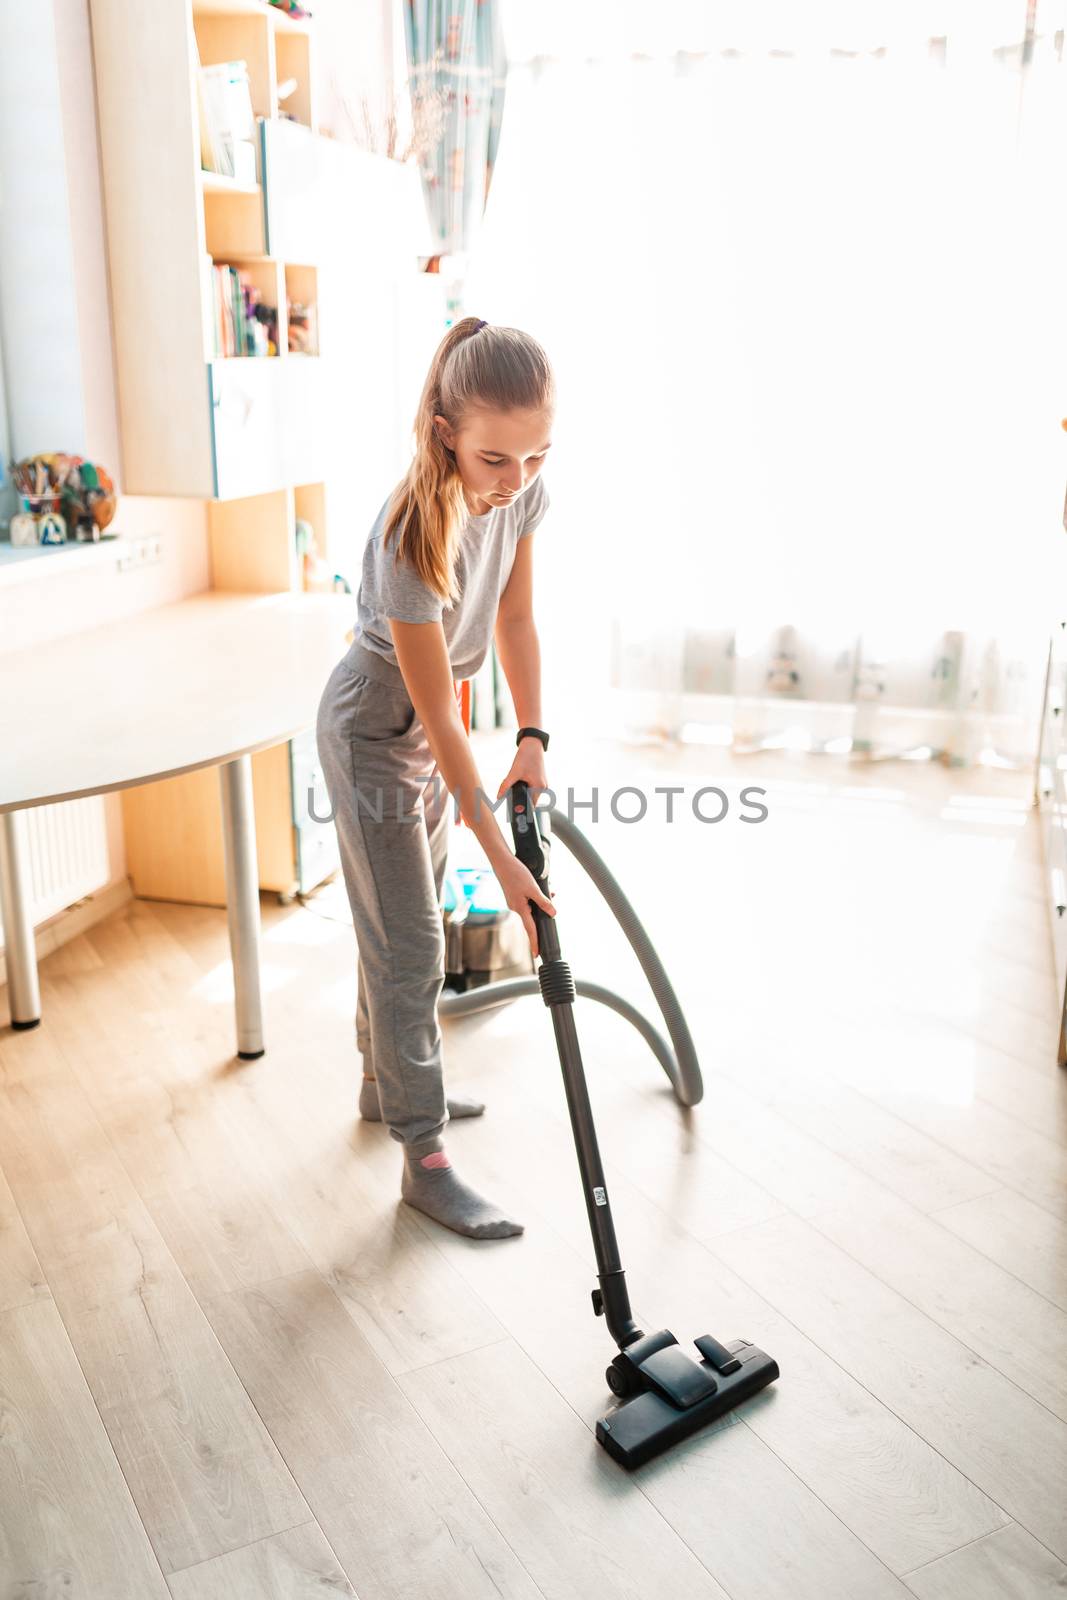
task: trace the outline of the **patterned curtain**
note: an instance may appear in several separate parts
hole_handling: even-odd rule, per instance
[[[477,238],[487,202],[500,141],[508,67],[499,0],[406,0],[404,11],[413,121],[422,134],[420,172],[436,251],[428,269],[442,274],[445,329],[466,314],[464,284],[467,260]],[[482,668],[467,692],[465,714],[477,729],[492,728],[509,719],[504,678],[492,645]]]
[[[404,15],[413,119],[423,133],[420,169],[428,214],[439,257],[446,258],[444,270],[448,285],[447,324],[463,315],[463,275],[466,257],[474,244],[487,200],[500,139],[507,78],[507,60],[498,0],[406,0]]]

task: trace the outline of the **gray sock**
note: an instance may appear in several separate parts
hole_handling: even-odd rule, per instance
[[[512,1220],[462,1182],[451,1167],[440,1137],[405,1146],[402,1196],[405,1202],[459,1233],[475,1239],[494,1239],[520,1235],[524,1230],[522,1224]]]
[[[362,1119],[379,1123],[382,1119],[376,1080],[364,1074],[360,1092],[359,1109]],[[447,1107],[450,1119],[479,1116],[484,1113],[485,1104],[470,1097],[454,1096],[447,1096]]]

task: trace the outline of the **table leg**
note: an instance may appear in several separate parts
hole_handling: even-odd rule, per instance
[[[18,833],[18,812],[8,811],[0,815],[0,916],[3,924],[9,1000],[13,1029],[30,1030],[40,1022],[40,1004],[34,931],[30,914],[27,876]]]
[[[246,755],[219,766],[224,843],[227,907],[235,991],[238,1056],[242,1059],[256,1059],[264,1054],[260,982],[260,915],[251,758]]]

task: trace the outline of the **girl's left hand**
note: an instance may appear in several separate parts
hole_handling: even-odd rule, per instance
[[[531,803],[536,804],[538,795],[548,788],[545,767],[545,753],[539,741],[528,737],[517,749],[510,770],[498,789],[497,800],[501,799],[514,783],[521,781],[527,784],[531,792]]]

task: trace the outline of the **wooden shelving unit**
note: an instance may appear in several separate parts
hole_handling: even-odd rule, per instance
[[[329,143],[316,138],[313,30],[256,0],[158,0],[150,7],[131,7],[122,0],[90,0],[106,206],[126,492],[225,500],[315,479],[322,471],[314,423],[323,410],[322,386],[302,361],[297,372],[286,367],[285,300],[290,259],[305,294],[309,273],[317,293],[323,238],[289,225],[287,249],[268,238],[267,192],[273,190],[278,213],[299,220],[300,207],[285,192],[299,174],[290,166],[276,175],[266,170],[281,129],[281,148]],[[257,126],[257,183],[240,182],[201,169],[197,69],[238,59],[246,63]],[[258,281],[274,276],[279,315],[279,364],[252,371],[252,362],[215,359],[210,333],[214,309],[209,266],[210,262],[243,262]],[[279,84],[296,86],[279,102]],[[280,117],[282,104],[297,122]]]
[[[287,193],[297,169],[267,170],[275,147],[313,160],[319,141],[315,122],[314,28],[256,0],[155,0],[151,6],[131,7],[126,0],[91,0],[126,493],[196,498],[207,501],[212,588],[243,592],[300,591],[304,579],[294,540],[297,517],[313,524],[318,556],[328,558],[324,360],[330,329],[319,320],[319,290],[329,271],[321,231],[300,230],[301,200]],[[225,894],[217,776],[207,771],[125,792],[123,802],[128,866],[135,893],[142,897],[223,905]],[[307,791],[318,785],[318,815],[327,813],[312,731],[298,740],[262,753],[253,760],[261,887],[287,894],[313,886],[337,865],[334,830],[308,818]],[[258,128],[256,184],[202,170],[196,79],[199,65],[245,61]],[[277,312],[277,350],[273,356],[216,356],[214,264],[234,265]],[[314,335],[298,353],[289,349],[288,303],[314,307]],[[267,190],[287,224],[284,250],[270,236]]]

